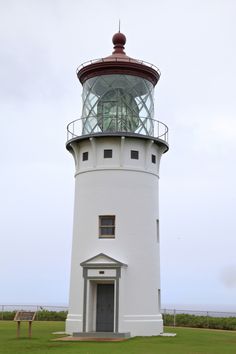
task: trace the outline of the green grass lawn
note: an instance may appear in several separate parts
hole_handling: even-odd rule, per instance
[[[167,354],[219,354],[236,354],[236,332],[222,331],[202,329],[176,328],[167,327],[165,331],[178,333],[176,337],[136,337],[124,342],[113,342],[107,343],[97,342],[54,342],[50,340],[58,336],[52,334],[53,331],[64,331],[64,322],[34,322],[32,328],[32,339],[27,338],[27,329],[28,324],[22,322],[21,335],[20,339],[16,339],[16,324],[12,321],[0,321],[0,354],[32,354],[36,353],[49,354],[70,354],[74,353],[81,354]]]

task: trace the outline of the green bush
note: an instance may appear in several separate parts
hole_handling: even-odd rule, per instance
[[[15,316],[16,312],[17,311],[5,311],[1,313],[1,319],[4,320],[13,320]]]
[[[68,312],[66,311],[58,311],[60,312],[54,311],[50,311],[42,309],[43,310],[38,311],[37,314],[37,320],[42,321],[65,321]]]
[[[206,328],[217,329],[232,330],[236,330],[236,317],[217,317],[201,316],[186,314],[176,314],[175,317],[175,321],[174,319],[174,315],[168,314],[163,314],[164,324],[164,325],[169,326],[191,327],[196,328]]]
[[[176,326],[183,327],[206,328],[218,329],[229,330],[236,330],[236,317],[213,317],[201,316],[186,314],[175,314],[175,324],[174,321],[174,315],[170,314],[163,314],[164,325],[169,326]],[[49,311],[45,309],[41,308],[37,313],[35,319],[41,321],[65,321],[68,311]],[[0,319],[7,320],[13,320],[17,311],[4,311],[1,315]]]
[[[50,311],[43,309],[41,309],[41,310],[37,312],[35,320],[44,321],[65,321],[68,312],[66,311]],[[2,311],[0,319],[3,320],[13,320],[15,316],[16,312],[17,311]]]

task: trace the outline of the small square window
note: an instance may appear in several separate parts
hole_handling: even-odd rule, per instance
[[[152,163],[156,164],[156,155],[151,154],[153,155],[151,157]]]
[[[159,221],[157,218],[156,223],[156,227],[157,239],[158,244],[159,242]]]
[[[83,152],[82,157],[83,162],[84,161],[88,160],[88,152]]]
[[[139,159],[139,151],[133,150],[131,150],[131,159]]]
[[[104,150],[104,158],[112,158],[112,150],[111,149],[108,149]]]
[[[99,216],[99,237],[102,238],[114,238],[115,236],[115,216],[103,215],[104,216]]]

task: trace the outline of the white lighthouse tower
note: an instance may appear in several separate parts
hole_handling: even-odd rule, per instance
[[[66,332],[78,336],[146,336],[157,335],[163,332],[163,323],[160,311],[160,268],[158,198],[159,166],[161,157],[168,149],[167,135],[169,130],[166,125],[154,119],[154,88],[160,77],[160,71],[151,64],[128,57],[124,52],[125,36],[119,32],[113,36],[114,51],[111,56],[91,61],[80,66],[76,74],[83,87],[83,101],[82,118],[68,124],[68,140],[66,146],[73,156],[75,163],[75,197],[69,311],[66,323]]]

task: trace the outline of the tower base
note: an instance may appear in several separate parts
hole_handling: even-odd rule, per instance
[[[82,320],[82,315],[78,315],[68,314],[67,317],[65,325],[65,331],[66,333],[71,335],[76,332],[82,332],[83,323]]]
[[[142,315],[124,316],[123,321],[120,322],[120,328],[121,332],[129,332],[131,333],[131,337],[138,336],[155,336],[159,335],[163,333],[163,323],[162,316],[163,315],[160,314],[156,315]]]
[[[163,334],[163,325],[162,314],[158,315],[140,316],[141,315],[133,316],[123,316],[123,320],[121,319],[118,333],[110,332],[82,332],[82,315],[73,315],[69,314],[66,321],[66,328],[65,332],[70,335],[82,337],[104,337],[104,333],[106,333],[105,337],[116,336],[125,338],[139,336],[157,336]]]

